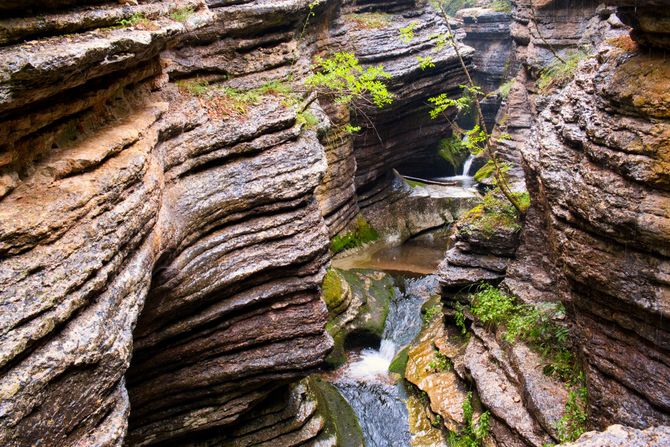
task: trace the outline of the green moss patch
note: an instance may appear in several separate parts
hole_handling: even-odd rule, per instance
[[[380,234],[372,227],[362,215],[358,215],[353,224],[352,230],[336,236],[332,238],[330,247],[333,254],[335,254],[348,249],[355,248],[364,244],[378,239]]]
[[[427,184],[423,182],[407,179],[405,178],[404,180],[406,184],[413,188],[420,187],[425,187]]]
[[[390,372],[399,374],[403,379],[405,375],[405,371],[409,358],[409,346],[406,346],[398,352],[392,361],[389,367]]]
[[[490,237],[499,232],[515,232],[521,230],[521,223],[519,214],[515,207],[497,190],[492,190],[485,195],[482,204],[478,205],[470,210],[462,216],[459,222],[460,230],[466,233],[471,233],[476,232],[481,234],[485,237]],[[514,193],[517,200],[525,211],[530,204],[530,198],[528,193]]]
[[[343,284],[343,279],[336,269],[331,268],[327,271],[322,283],[322,296],[331,315],[336,315],[342,312],[346,306],[346,299],[345,290]]]
[[[474,177],[475,181],[481,183],[485,180],[492,177],[495,171],[495,168],[493,162],[489,160],[475,173]]]
[[[289,84],[278,80],[268,82],[256,88],[244,90],[216,84],[211,84],[208,80],[200,78],[177,80],[176,85],[182,93],[191,95],[199,98],[202,105],[212,118],[242,118],[246,116],[250,108],[260,104],[264,98],[273,97],[280,99],[282,104],[286,107],[290,107],[296,105],[299,99],[299,95],[295,93]],[[308,112],[298,112],[297,120],[300,125],[311,125],[316,118]]]
[[[440,140],[438,147],[438,154],[453,167],[456,169],[466,160],[469,154],[468,150],[459,138],[455,136],[451,136],[451,137]]]

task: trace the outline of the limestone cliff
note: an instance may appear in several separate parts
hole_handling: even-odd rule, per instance
[[[127,442],[139,446],[230,423],[271,391],[321,363],[332,343],[324,331],[326,308],[319,298],[319,284],[327,256],[327,232],[313,194],[327,165],[315,131],[296,126],[296,113],[268,95],[250,106],[243,116],[220,118],[215,95],[208,103],[174,81],[202,75],[235,77],[236,82],[254,82],[253,75],[286,69],[304,53],[290,37],[306,13],[306,2],[296,2],[277,8],[242,5],[221,8],[196,2],[149,3],[130,8],[111,4],[53,12],[36,7],[35,16],[5,20],[6,40],[2,52],[3,197],[0,207],[2,266],[2,412],[0,438],[3,445],[117,445],[124,439],[130,402],[133,408]],[[263,34],[273,18],[286,28]]]
[[[665,320],[670,290],[667,280],[669,207],[667,138],[669,127],[665,84],[670,77],[670,64],[661,54],[640,48],[627,37],[613,10],[602,9],[585,25],[598,30],[581,36],[580,44],[591,44],[593,56],[580,63],[571,82],[554,92],[531,95],[537,111],[534,144],[520,145],[532,196],[542,210],[541,227],[528,230],[546,233],[553,266],[553,292],[569,305],[587,372],[591,417],[600,426],[616,422],[640,428],[670,422],[667,384],[670,371]],[[552,9],[547,7],[533,15],[546,17]],[[527,53],[529,68],[536,59],[530,52],[532,40]]]
[[[668,84],[670,65],[663,53],[667,46],[664,12],[652,17],[660,2],[618,2],[619,9],[588,2],[518,2],[514,5],[512,31],[521,68],[502,114],[505,118],[502,125],[512,138],[499,147],[504,158],[520,163],[532,202],[516,249],[505,254],[506,274],[502,285],[525,303],[564,302],[575,345],[586,373],[590,421],[598,430],[616,422],[640,429],[670,423],[670,409],[668,405],[670,362],[667,340],[668,303],[670,298],[668,278],[668,248],[670,197],[668,193]],[[483,403],[515,433],[516,441],[509,441],[504,431],[494,427],[494,436],[502,446],[522,442],[540,445],[520,432],[514,415],[527,410],[546,432],[554,436],[550,403],[539,390],[550,386],[547,378],[537,381],[524,377],[529,368],[518,361],[531,358],[498,346],[495,335],[475,327],[475,344],[470,343],[464,359],[467,375],[476,385]],[[477,279],[500,281],[505,271],[498,259],[456,257],[451,249],[442,267],[442,282],[448,286],[461,286]],[[613,432],[575,445],[603,445],[617,437],[644,445],[645,434]],[[485,372],[494,368],[510,380],[509,395],[519,392],[520,400],[506,400]],[[559,57],[566,61],[567,77],[547,68],[559,66]],[[459,281],[454,269],[460,262],[469,272]],[[500,246],[513,241],[509,237],[496,242]],[[526,430],[535,426],[530,423],[522,425]]]
[[[132,445],[231,442],[234,438],[296,445],[316,436],[326,425],[303,388],[285,387],[322,365],[333,343],[325,328],[327,312],[318,290],[329,257],[327,237],[345,228],[359,210],[357,191],[378,188],[396,165],[415,156],[406,147],[415,140],[422,149],[438,137],[438,126],[417,136],[413,117],[425,117],[424,98],[462,82],[452,54],[445,57],[432,72],[418,77],[415,55],[428,50],[427,35],[440,28],[434,19],[415,44],[405,46],[396,34],[416,14],[430,14],[411,2],[398,3],[389,29],[356,31],[336,0],[311,5],[308,0],[232,2],[208,0],[118,2],[55,0],[47,2],[2,2],[0,26],[0,365],[0,445]],[[368,131],[354,143],[341,129],[349,120],[347,110],[304,93],[302,84],[314,55],[335,51],[348,32],[363,64],[386,64],[399,102],[394,111],[372,116],[377,130],[397,129],[381,156],[370,152],[378,142]],[[247,437],[254,417],[268,432]],[[402,108],[409,114],[397,124],[395,113]],[[308,113],[317,118],[315,126],[303,117]],[[302,436],[286,435],[300,429]]]

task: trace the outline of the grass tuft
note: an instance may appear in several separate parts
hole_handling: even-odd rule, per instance
[[[391,24],[391,15],[386,13],[359,13],[357,14],[348,14],[344,16],[345,20],[352,22],[357,29],[364,29],[368,30],[385,28]]]
[[[177,9],[170,14],[170,18],[175,21],[180,22],[184,22],[190,18],[196,11],[191,6]]]
[[[540,72],[540,76],[537,82],[537,85],[541,92],[546,93],[553,88],[560,88],[567,84],[573,77],[578,64],[590,56],[585,51],[577,50],[564,57],[565,62],[556,59]]]

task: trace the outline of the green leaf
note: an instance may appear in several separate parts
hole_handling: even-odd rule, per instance
[[[407,44],[413,40],[414,36],[414,30],[418,24],[419,23],[412,21],[414,22],[409,23],[406,27],[402,27],[399,31],[401,36],[402,41]]]

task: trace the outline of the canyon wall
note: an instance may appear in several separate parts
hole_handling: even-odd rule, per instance
[[[430,52],[429,34],[443,30],[426,5],[407,2],[346,8],[334,1],[311,4],[307,0],[232,2],[209,0],[119,2],[56,0],[45,2],[3,2],[0,26],[0,277],[0,445],[149,445],[277,442],[295,446],[325,431],[328,425],[315,409],[309,384],[287,386],[321,366],[333,343],[325,328],[327,313],[319,288],[329,258],[328,237],[346,228],[366,200],[385,190],[394,167],[418,158],[444,129],[427,118],[425,98],[445,90],[454,91],[463,79],[452,51],[437,59],[433,71],[420,72],[415,56]],[[398,101],[387,111],[367,110],[375,126],[354,139],[343,131],[349,113],[328,99],[303,92],[313,55],[350,48],[365,65],[383,63],[391,75],[390,86]],[[387,27],[359,30],[348,14],[391,7]],[[411,44],[401,41],[398,29],[416,18],[427,19]],[[381,144],[375,132],[393,135]]]
[[[498,117],[498,131],[508,133],[510,138],[494,144],[502,158],[519,166],[510,171],[514,189],[527,188],[532,203],[521,226],[511,222],[486,234],[472,212],[457,223],[454,242],[437,272],[448,297],[481,280],[498,284],[524,303],[546,308],[562,301],[568,316],[561,321],[571,329],[572,347],[586,376],[589,428],[603,431],[609,424],[620,424],[601,434],[587,435],[574,445],[665,445],[667,439],[666,427],[635,430],[670,424],[668,324],[670,224],[668,86],[670,62],[667,58],[667,1],[613,2],[607,7],[596,2],[556,1],[514,1],[511,29],[520,70]],[[474,384],[482,403],[492,414],[492,437],[498,445],[543,445],[547,438],[561,439],[557,427],[569,398],[564,385],[540,373],[544,363],[524,342],[505,343],[502,331],[473,324],[467,345],[439,348],[452,359],[459,384]],[[463,10],[464,18],[474,13]]]
[[[669,390],[670,356],[668,340],[670,197],[668,188],[669,160],[668,84],[670,63],[665,54],[668,47],[667,2],[614,2],[610,7],[587,1],[515,1],[511,29],[520,70],[498,117],[498,132],[507,132],[510,138],[495,145],[502,157],[522,167],[524,172],[510,171],[515,189],[523,179],[532,201],[522,227],[501,226],[487,236],[467,218],[459,221],[454,243],[440,267],[441,284],[449,295],[481,280],[498,283],[524,303],[545,306],[562,301],[566,309],[573,345],[586,376],[589,424],[598,431],[615,422],[631,428],[613,428],[600,435],[587,436],[574,445],[649,445],[667,438],[663,428],[639,432],[634,429],[670,424]],[[462,379],[475,385],[481,401],[493,415],[492,434],[498,445],[543,445],[542,435],[559,439],[555,428],[568,395],[552,378],[531,373],[543,365],[522,342],[511,346],[501,341],[501,332],[473,325],[472,337],[465,350],[452,354],[456,372]]]
[[[327,166],[317,134],[326,128],[308,129],[295,121],[299,109],[285,108],[273,94],[262,95],[238,115],[227,113],[226,97],[218,92],[216,82],[230,79],[226,87],[253,87],[309,66],[309,45],[293,38],[307,13],[308,3],[227,6],[194,2],[142,4],[133,8],[110,4],[87,7],[51,12],[36,5],[32,16],[5,20],[5,45],[2,49],[2,201],[0,207],[2,318],[2,401],[0,441],[3,445],[120,445],[124,438],[131,405],[127,443],[134,446],[204,436],[203,431],[230,424],[279,386],[295,380],[321,364],[333,342],[325,332],[326,311],[318,289],[328,257],[328,234],[314,194]],[[201,94],[195,88],[207,77],[211,93]],[[123,23],[140,15],[138,23]]]
[[[530,110],[534,110],[531,144],[519,145],[533,202],[537,203],[541,216],[524,231],[546,234],[548,254],[553,265],[551,287],[555,295],[564,302],[573,321],[579,348],[586,370],[591,418],[600,427],[616,422],[639,428],[670,422],[669,389],[670,367],[667,324],[670,284],[667,280],[670,214],[668,139],[669,130],[667,84],[670,77],[670,63],[659,50],[642,44],[663,42],[663,38],[632,41],[612,8],[554,3],[517,9],[518,18],[528,17],[531,40],[521,51],[526,69],[533,71],[538,62],[547,58],[548,45],[558,48],[581,46],[588,55],[577,67],[569,84],[538,91],[535,86],[527,84]],[[632,36],[644,35],[644,30],[634,28]],[[662,18],[657,18],[656,33],[662,28]],[[648,24],[649,16],[642,14],[638,18]]]
[[[282,444],[295,446],[316,438],[333,443],[317,391],[299,379],[321,367],[332,346],[319,286],[330,257],[327,238],[345,230],[359,212],[383,204],[393,190],[393,169],[422,170],[435,163],[435,146],[447,129],[427,116],[426,99],[442,92],[455,94],[465,79],[453,51],[433,52],[433,35],[447,30],[428,5],[411,1],[349,2],[184,0],[131,2],[52,0],[0,4],[0,332],[0,444],[9,446]],[[616,422],[637,428],[670,423],[670,339],[667,322],[670,306],[669,87],[667,0],[615,1],[613,7],[567,0],[517,1],[510,26],[520,72],[501,113],[511,139],[500,145],[504,158],[519,163],[532,203],[521,234],[514,227],[492,244],[465,232],[442,266],[443,284],[456,289],[480,279],[500,281],[525,303],[564,301],[587,378],[591,419],[598,428]],[[477,329],[464,351],[459,373],[475,383],[483,403],[493,411],[493,434],[499,445],[541,445],[551,437],[566,393],[534,372],[540,361],[521,346],[507,352],[489,332]],[[331,99],[303,91],[313,56],[354,51],[363,65],[384,64],[396,102],[386,109],[362,108],[352,113]],[[470,22],[456,32],[486,54],[462,46],[467,64],[475,64],[480,81],[494,90],[507,69],[488,38],[501,35],[508,16],[495,13]],[[536,81],[557,52],[567,58],[576,47],[586,52],[570,81],[538,87]],[[435,67],[421,70],[416,56],[432,56]],[[415,22],[413,40],[402,40],[399,30]],[[344,128],[350,121],[363,129],[353,137]]]

